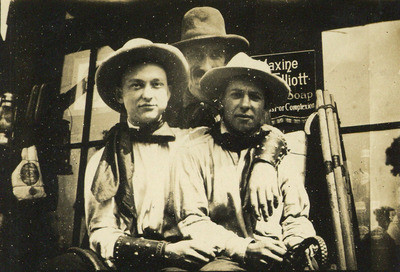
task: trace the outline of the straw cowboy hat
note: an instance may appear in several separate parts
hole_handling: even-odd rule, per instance
[[[233,34],[226,34],[225,23],[221,13],[217,9],[210,7],[195,7],[187,12],[184,16],[182,21],[181,36],[181,41],[172,44],[181,49],[190,45],[208,41],[216,43],[220,42],[226,44],[231,47],[233,54],[244,51],[248,48],[249,44],[248,40],[241,36]]]
[[[286,82],[281,78],[271,73],[270,67],[266,62],[255,60],[242,52],[234,56],[225,67],[220,67],[214,68],[205,73],[200,82],[201,87],[204,94],[204,101],[209,103],[215,105],[221,94],[229,81],[234,78],[243,76],[247,77],[250,81],[254,82],[264,90],[266,100],[265,104],[266,108],[281,105],[287,100],[290,89]]]
[[[121,85],[121,79],[122,75],[129,66],[141,63],[155,63],[161,65],[164,69],[167,75],[168,85],[170,85],[170,91],[174,92],[178,90],[187,88],[189,75],[188,69],[188,64],[182,53],[175,47],[167,44],[153,43],[149,40],[138,38],[129,41],[121,48],[116,51],[101,64],[97,70],[95,79],[98,91],[100,96],[105,103],[113,109],[119,112],[124,112],[124,105],[117,101],[115,95],[116,88]]]

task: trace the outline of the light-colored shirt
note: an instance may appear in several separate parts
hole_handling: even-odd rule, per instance
[[[312,223],[308,220],[309,208],[309,200],[304,186],[305,172],[305,136],[302,132],[286,135],[289,147],[292,151],[283,159],[278,169],[278,180],[282,198],[279,205],[267,222],[257,221],[255,228],[251,229],[246,222],[240,194],[241,190],[240,185],[243,170],[251,155],[252,149],[246,149],[238,153],[225,150],[219,145],[215,143],[211,135],[207,134],[200,137],[193,137],[182,146],[174,159],[170,178],[175,182],[174,202],[179,228],[184,237],[213,242],[217,246],[224,250],[229,257],[243,259],[248,245],[253,239],[258,240],[276,238],[283,240],[286,245],[292,246],[304,239],[316,235]]]
[[[132,181],[133,188],[135,217],[134,223],[138,236],[146,236],[146,234],[151,233],[167,238],[171,236],[180,235],[173,214],[173,208],[169,201],[172,198],[171,193],[171,186],[169,176],[171,157],[175,150],[181,138],[187,133],[183,130],[167,127],[176,138],[175,140],[166,144],[136,142],[132,143],[133,149],[134,165]],[[109,261],[113,258],[115,243],[119,236],[124,235],[129,235],[134,236],[128,227],[125,219],[119,212],[114,197],[101,203],[97,201],[91,191],[92,183],[104,149],[102,148],[92,156],[87,166],[85,177],[85,204],[86,224],[89,236],[90,248],[98,253],[105,259]],[[133,127],[130,123],[128,127]]]

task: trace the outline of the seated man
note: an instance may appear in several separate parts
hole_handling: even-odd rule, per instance
[[[304,185],[304,176],[297,171],[292,171],[296,166],[297,161],[296,154],[290,153],[284,158],[278,168],[278,179],[281,196],[277,210],[265,221],[257,221],[246,209],[249,205],[247,198],[248,176],[253,161],[258,160],[258,152],[253,149],[261,144],[264,136],[262,128],[264,111],[285,102],[290,89],[283,80],[271,73],[268,65],[264,62],[254,60],[243,53],[239,53],[224,67],[215,68],[207,72],[201,80],[202,89],[207,95],[209,102],[219,108],[222,121],[210,129],[202,128],[192,131],[186,143],[176,155],[171,172],[171,178],[175,183],[174,199],[176,216],[179,221],[178,226],[185,238],[211,241],[222,253],[221,257],[202,268],[206,270],[243,270],[252,267],[277,268],[284,261],[299,261],[303,263],[293,268],[315,268],[314,250],[318,244],[304,239],[315,236],[313,225],[308,219],[309,201]],[[295,247],[301,248],[300,253],[292,254]]]
[[[151,270],[174,266],[184,268],[191,268],[199,266],[213,259],[218,249],[206,240],[183,240],[176,224],[172,204],[172,194],[169,174],[171,158],[187,131],[176,128],[171,128],[163,120],[163,114],[171,93],[183,87],[187,87],[188,77],[188,65],[182,53],[175,47],[164,44],[155,44],[143,39],[135,39],[130,41],[101,64],[96,74],[96,82],[99,93],[104,102],[112,108],[127,115],[127,122],[118,124],[110,130],[105,147],[95,153],[88,163],[85,179],[85,205],[86,223],[89,236],[90,247],[105,259],[110,266],[115,266],[120,269],[132,267],[136,269]],[[276,146],[285,146],[280,144],[280,138],[269,132],[264,148],[263,157],[270,164],[276,164],[280,153]]]

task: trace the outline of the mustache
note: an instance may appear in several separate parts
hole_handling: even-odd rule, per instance
[[[235,114],[236,117],[243,117],[247,118],[254,119],[254,116],[250,114],[245,114],[241,113],[239,114]]]

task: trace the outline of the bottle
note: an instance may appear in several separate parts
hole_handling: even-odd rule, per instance
[[[40,198],[47,197],[44,189],[43,184],[42,176],[38,159],[36,147],[34,145],[27,148],[23,148],[21,155],[22,160],[21,161],[12,174],[12,180],[13,192],[15,196],[18,200],[23,200]]]

